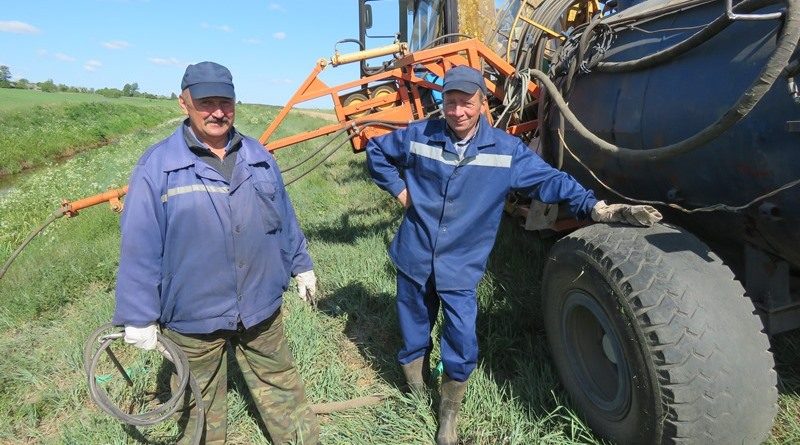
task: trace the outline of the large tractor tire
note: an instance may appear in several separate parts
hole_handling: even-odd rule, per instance
[[[646,228],[597,224],[579,230],[558,241],[549,253],[543,279],[543,316],[551,352],[562,381],[575,406],[595,433],[620,444],[756,444],[766,439],[777,410],[777,377],[764,328],[750,301],[728,267],[705,244],[686,231],[661,224]]]

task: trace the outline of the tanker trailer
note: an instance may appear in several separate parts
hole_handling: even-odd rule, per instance
[[[548,256],[543,278],[543,319],[554,362],[574,404],[596,433],[620,443],[758,443],[766,439],[777,409],[777,380],[768,335],[800,326],[800,206],[800,107],[795,79],[798,73],[799,2],[749,1],[738,3],[651,0],[620,10],[597,14],[588,24],[573,28],[562,26],[571,1],[546,3],[525,20],[515,19],[529,2],[512,2],[494,45],[520,70],[546,87],[549,97],[528,109],[545,127],[528,139],[532,148],[597,192],[602,199],[657,204],[667,222],[648,229],[596,224],[573,232],[556,242]],[[557,31],[549,36],[540,25]]]
[[[777,379],[768,335],[799,326],[797,286],[800,211],[792,206],[798,199],[800,169],[796,48],[800,34],[798,1],[748,0],[735,4],[718,0],[649,1],[622,9],[592,0],[512,0],[497,13],[498,20],[479,46],[474,39],[458,42],[468,17],[486,18],[487,13],[469,14],[475,0],[399,0],[390,6],[400,14],[398,40],[410,42],[411,54],[393,44],[383,48],[382,56],[401,52],[377,65],[361,64],[362,79],[331,88],[315,77],[327,65],[323,59],[280,114],[303,101],[332,94],[339,123],[301,135],[305,138],[349,130],[355,152],[362,150],[368,138],[391,130],[369,125],[398,125],[436,113],[436,80],[447,66],[466,61],[482,67],[492,93],[488,99],[492,124],[521,137],[550,163],[569,172],[606,199],[654,204],[666,215],[666,222],[646,229],[603,223],[577,229],[575,220],[558,219],[559,210],[537,204],[515,207],[529,209],[526,228],[550,228],[562,236],[548,253],[542,282],[542,316],[553,361],[574,405],[596,434],[622,444],[655,444],[758,443],[766,439],[777,411]],[[372,0],[359,0],[360,49],[371,47],[363,40],[372,24]],[[294,141],[269,139],[281,121],[278,117],[260,138],[275,148]],[[344,58],[350,62],[374,58],[380,52],[366,50]],[[409,30],[406,12],[414,15]]]

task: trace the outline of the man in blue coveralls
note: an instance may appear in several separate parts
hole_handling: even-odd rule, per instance
[[[188,118],[170,136],[148,149],[138,162],[132,175],[121,224],[122,241],[113,324],[125,326],[124,342],[146,350],[156,348],[158,328],[186,354],[190,369],[201,389],[206,408],[202,443],[225,443],[226,433],[227,351],[232,350],[273,443],[318,443],[319,425],[305,397],[304,387],[286,342],[281,313],[282,297],[291,276],[295,276],[302,299],[314,293],[316,281],[305,238],[298,224],[275,159],[258,141],[240,133],[233,126],[235,115],[235,93],[230,70],[212,61],[187,66],[181,85],[179,104]],[[186,430],[192,431],[197,418],[193,409]]]
[[[662,216],[651,206],[610,205],[598,200],[569,175],[548,165],[519,139],[491,126],[484,116],[486,89],[482,73],[468,66],[455,66],[445,73],[443,86],[445,119],[431,119],[371,140],[367,148],[369,170],[376,184],[396,198],[405,208],[404,217],[388,252],[397,269],[397,308],[403,343],[398,358],[410,389],[414,392],[423,392],[429,369],[428,358],[432,348],[431,331],[441,304],[443,312],[441,355],[444,366],[437,438],[438,444],[456,444],[458,440],[456,429],[458,415],[469,377],[477,364],[478,346],[475,325],[477,313],[476,288],[484,272],[488,256],[494,244],[506,195],[511,189],[526,192],[532,197],[546,203],[567,202],[571,211],[577,218],[605,222],[623,222],[647,226],[659,221]]]

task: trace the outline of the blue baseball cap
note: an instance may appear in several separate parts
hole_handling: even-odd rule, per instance
[[[452,90],[460,91],[471,95],[476,93],[479,90],[486,94],[486,88],[484,79],[480,71],[465,65],[460,65],[452,68],[445,72],[442,92],[445,93]]]
[[[235,99],[235,95],[231,72],[225,67],[214,62],[204,61],[187,67],[182,80],[181,87],[182,91],[188,88],[193,99],[199,99],[209,97],[222,97]]]

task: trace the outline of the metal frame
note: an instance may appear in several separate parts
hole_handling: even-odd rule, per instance
[[[346,129],[353,136],[353,149],[358,152],[364,149],[369,138],[388,133],[391,129],[375,124],[375,120],[403,126],[412,121],[426,117],[421,94],[426,90],[440,91],[442,87],[424,79],[421,73],[430,73],[441,78],[450,67],[457,65],[469,65],[485,73],[484,67],[491,67],[499,78],[486,80],[489,95],[502,100],[505,92],[499,81],[515,74],[515,68],[492,51],[483,43],[473,38],[399,56],[388,69],[383,72],[332,87],[317,78],[330,62],[324,59],[319,60],[310,74],[258,140],[271,151]],[[330,95],[338,123],[327,125],[314,130],[278,139],[271,139],[290,111],[299,104],[321,98]],[[341,98],[354,91],[370,92],[370,85],[379,84],[383,85],[393,82],[397,88],[395,94],[383,94],[358,103],[345,106]],[[535,129],[539,123],[535,120],[524,122],[515,122],[506,129],[510,134],[518,134]],[[369,50],[346,56],[348,61],[353,62],[376,56]],[[539,92],[536,83],[528,83],[528,92],[537,99]],[[487,118],[492,119],[487,108]]]

